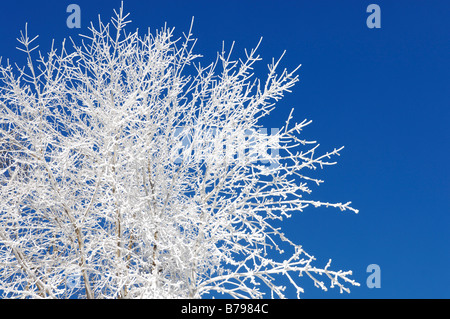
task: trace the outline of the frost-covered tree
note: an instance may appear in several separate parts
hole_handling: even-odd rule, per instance
[[[320,184],[321,180],[307,176],[306,170],[333,164],[328,158],[339,153],[340,149],[319,155],[316,142],[300,139],[300,132],[309,122],[291,124],[292,113],[279,130],[271,130],[261,127],[261,119],[269,114],[277,100],[290,90],[298,79],[294,72],[277,72],[278,60],[269,65],[267,78],[263,81],[254,78],[252,67],[260,59],[255,49],[247,52],[244,60],[235,61],[222,49],[215,62],[205,67],[197,63],[191,31],[179,39],[174,39],[174,30],[166,27],[152,34],[127,33],[124,28],[129,21],[121,8],[109,23],[90,27],[91,34],[67,49],[64,41],[60,49],[52,48],[45,56],[38,52],[26,29],[18,39],[29,63],[24,67],[11,66],[8,60],[0,69],[0,294],[7,298],[63,298],[76,296],[90,298],[201,298],[214,292],[237,298],[284,297],[284,289],[276,279],[283,275],[301,293],[300,279],[308,277],[323,290],[337,285],[342,292],[359,283],[349,278],[351,271],[335,271],[327,264],[322,268],[314,266],[315,258],[287,238],[277,226],[279,221],[310,206],[330,206],[358,213],[350,204],[321,202],[310,198],[310,184]]]

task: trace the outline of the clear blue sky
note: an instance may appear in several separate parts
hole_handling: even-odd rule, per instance
[[[227,45],[236,40],[236,57],[242,56],[244,48],[252,48],[263,37],[260,53],[264,59],[257,70],[263,76],[267,62],[287,50],[283,66],[292,69],[301,63],[300,80],[293,92],[280,102],[270,121],[270,126],[282,126],[292,106],[297,120],[311,119],[314,123],[305,130],[305,136],[320,141],[322,151],[345,145],[338,164],[321,172],[325,183],[313,191],[313,198],[331,202],[351,200],[361,212],[357,215],[332,209],[308,209],[287,222],[286,234],[318,258],[318,265],[324,265],[331,256],[335,269],[352,269],[361,286],[352,288],[352,293],[340,295],[335,289],[325,293],[311,286],[305,277],[306,298],[450,298],[450,189],[449,185],[450,57],[450,1],[387,0],[365,1],[360,0],[326,1],[148,1],[128,0],[123,2],[133,21],[130,28],[155,29],[167,24],[176,27],[178,34],[188,30],[192,16],[195,17],[194,34],[198,39],[197,52],[204,55],[205,63],[214,59],[224,40]],[[23,64],[25,57],[16,49],[19,33],[27,21],[31,35],[40,34],[39,43],[43,52],[48,49],[53,38],[59,43],[66,37],[86,33],[89,21],[96,21],[99,12],[106,21],[120,5],[119,0],[21,1],[2,1],[0,12],[0,56]],[[81,29],[67,29],[66,24],[66,6],[72,2],[81,6]],[[369,29],[366,25],[366,8],[372,2],[381,7],[381,29]],[[366,285],[366,266],[377,263],[381,269],[381,288],[369,289]]]

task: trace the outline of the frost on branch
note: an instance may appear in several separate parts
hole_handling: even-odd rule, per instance
[[[205,67],[195,61],[199,56],[193,53],[194,43],[191,31],[176,41],[173,36],[174,30],[166,27],[153,33],[127,33],[124,28],[128,22],[121,8],[109,24],[100,23],[78,45],[73,41],[69,50],[65,41],[59,49],[53,47],[46,55],[38,52],[26,29],[18,40],[29,61],[25,67],[11,66],[7,60],[0,68],[0,291],[2,297],[63,298],[71,296],[90,298],[198,298],[216,291],[237,298],[258,298],[270,290],[269,297],[284,297],[284,289],[274,278],[284,275],[301,296],[301,280],[312,280],[316,286],[325,289],[336,286],[342,291],[348,291],[348,285],[359,285],[350,278],[351,272],[331,270],[330,262],[322,269],[314,265],[314,258],[286,237],[274,223],[309,206],[329,206],[357,212],[349,203],[326,203],[310,199],[310,185],[321,184],[321,180],[307,176],[307,171],[333,164],[332,159],[341,149],[318,155],[318,143],[301,139],[300,134],[309,121],[291,125],[292,112],[282,128],[269,131],[259,125],[260,119],[270,113],[275,104],[298,80],[295,71],[278,70],[280,60],[272,62],[265,82],[255,79],[252,72],[254,64],[260,60],[255,49],[247,52],[244,60],[232,61],[230,52],[220,51],[215,62]]]

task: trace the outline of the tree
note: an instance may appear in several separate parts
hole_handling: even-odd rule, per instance
[[[125,27],[129,21],[121,8],[109,23],[90,27],[91,34],[68,50],[64,41],[60,50],[54,48],[34,61],[35,48],[26,27],[19,40],[28,60],[27,67],[1,66],[0,117],[1,158],[0,229],[0,291],[4,297],[61,298],[72,296],[91,298],[199,298],[215,291],[236,298],[263,298],[263,291],[271,291],[270,297],[283,297],[283,287],[274,279],[277,275],[286,276],[299,295],[303,290],[293,275],[308,275],[321,289],[327,289],[320,276],[328,277],[330,284],[348,292],[348,285],[359,285],[350,277],[351,271],[330,270],[330,261],[323,269],[313,266],[314,258],[286,237],[274,223],[310,206],[328,206],[358,212],[347,203],[327,203],[309,199],[309,184],[321,184],[321,180],[303,175],[303,170],[335,164],[327,160],[342,148],[317,156],[317,143],[301,139],[300,131],[311,122],[291,124],[292,112],[282,128],[270,134],[258,123],[274,108],[274,103],[293,87],[298,78],[296,71],[276,73],[280,60],[271,63],[265,83],[253,78],[252,67],[260,58],[254,49],[246,53],[246,60],[232,61],[230,52],[221,51],[215,62],[205,67],[193,61],[200,56],[193,53],[194,41],[190,30],[182,40],[174,40],[174,29],[165,27],[153,34],[126,33]]]

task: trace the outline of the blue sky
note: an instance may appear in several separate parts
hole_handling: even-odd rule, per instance
[[[243,49],[255,47],[262,35],[263,41],[259,51],[264,60],[255,71],[264,77],[266,64],[286,50],[283,66],[292,69],[302,63],[299,73],[300,81],[280,103],[268,122],[272,126],[282,126],[292,107],[296,121],[310,118],[314,122],[304,131],[305,137],[320,141],[323,152],[345,145],[337,165],[320,172],[325,183],[314,190],[312,198],[330,202],[351,201],[361,212],[357,215],[332,209],[308,209],[286,222],[286,234],[318,258],[318,265],[325,265],[329,257],[333,259],[334,268],[353,270],[355,279],[361,283],[361,287],[352,287],[350,296],[331,289],[325,293],[311,285],[305,277],[306,298],[450,298],[450,223],[449,150],[450,134],[448,126],[450,119],[450,2],[409,0],[387,1],[364,1],[360,0],[326,1],[148,1],[126,0],[123,5],[133,21],[130,27],[145,30],[148,26],[153,30],[167,24],[175,27],[179,35],[188,30],[193,15],[195,19],[193,33],[198,39],[196,52],[203,54],[205,63],[214,59],[221,46],[236,41],[235,57],[243,57]],[[47,51],[53,38],[60,44],[63,38],[87,32],[89,21],[96,21],[99,12],[105,21],[111,16],[113,8],[120,8],[120,1],[71,1],[16,1],[2,2],[0,13],[0,56],[22,64],[26,57],[15,49],[19,33],[27,21],[31,35],[39,34],[40,49]],[[69,29],[66,25],[66,6],[74,2],[81,6],[81,29]],[[373,2],[381,7],[381,29],[369,29],[366,25],[366,8]],[[368,264],[379,264],[381,271],[381,288],[369,289],[366,285]]]

